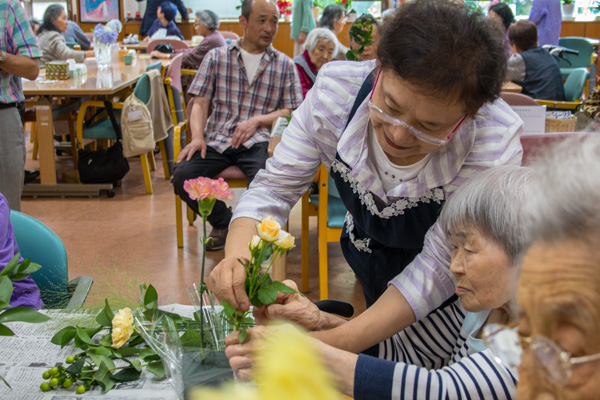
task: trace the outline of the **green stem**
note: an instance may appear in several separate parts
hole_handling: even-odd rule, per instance
[[[111,368],[106,368],[109,370],[107,371],[112,371],[122,369],[131,368],[135,368],[131,365],[126,365],[128,366],[115,367]],[[97,370],[93,369],[89,370],[82,369],[81,372],[94,372]],[[140,367],[144,367],[150,364],[151,363],[146,363],[148,364],[140,364]]]
[[[201,343],[204,343],[203,338],[204,331],[203,328],[204,317],[203,314],[203,296],[205,285],[204,281],[205,263],[205,259],[207,239],[206,227],[207,219],[208,215],[204,215],[202,212],[203,230],[202,258],[201,274],[200,295],[200,329]]]

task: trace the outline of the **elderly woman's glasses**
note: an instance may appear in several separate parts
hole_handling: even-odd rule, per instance
[[[413,136],[422,141],[433,145],[440,146],[446,145],[448,142],[457,131],[468,116],[470,114],[467,112],[448,136],[444,140],[423,132],[420,130],[390,115],[372,103],[373,94],[377,85],[381,72],[381,68],[378,72],[368,103],[368,106],[372,113],[377,118],[386,123],[396,127],[402,127],[408,130]]]
[[[493,353],[497,361],[509,367],[513,368],[520,365],[523,348],[528,347],[537,358],[549,382],[565,386],[571,379],[573,366],[600,360],[600,353],[596,354],[579,357],[574,357],[569,353],[563,350],[551,340],[541,335],[535,335],[531,337],[525,337],[518,334],[516,326],[507,326],[491,324],[484,327],[483,334],[483,339]]]

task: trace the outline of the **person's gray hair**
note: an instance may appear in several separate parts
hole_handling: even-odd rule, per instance
[[[531,164],[537,170],[539,177],[536,188],[530,196],[526,209],[533,242],[539,240],[550,243],[572,238],[586,241],[594,246],[600,235],[600,136],[596,133],[581,133],[546,148]]]
[[[195,16],[199,19],[200,24],[205,25],[209,30],[214,31],[218,29],[220,25],[220,23],[218,15],[212,11],[208,10],[203,10],[196,12]]]
[[[334,33],[330,30],[325,28],[316,28],[309,32],[304,45],[306,50],[311,53],[315,50],[320,40],[323,40],[334,44],[333,55],[337,54],[338,48],[338,42],[337,38]]]
[[[337,4],[333,4],[326,7],[323,11],[323,13],[319,21],[319,27],[326,28],[333,31],[334,29],[334,23],[339,20],[341,16],[345,14],[345,8],[341,5]]]
[[[441,213],[441,226],[446,235],[450,236],[462,229],[471,227],[477,230],[490,239],[494,240],[502,247],[513,264],[517,265],[529,242],[527,225],[524,220],[524,206],[531,191],[531,181],[534,180],[535,172],[532,168],[509,165],[503,165],[480,172],[457,189],[446,202]]]

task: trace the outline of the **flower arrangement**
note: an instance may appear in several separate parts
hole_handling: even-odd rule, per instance
[[[203,227],[202,252],[201,279],[199,291],[200,305],[200,310],[201,336],[204,331],[203,327],[204,321],[202,310],[204,303],[204,294],[207,290],[204,280],[206,251],[206,246],[212,238],[207,237],[206,226],[208,216],[212,213],[213,208],[216,201],[233,200],[233,194],[228,185],[221,177],[216,180],[204,177],[199,177],[195,179],[186,180],[184,183],[184,189],[188,194],[192,200],[197,200],[200,215],[202,219]]]
[[[280,282],[271,280],[269,272],[276,257],[293,248],[295,240],[293,236],[281,229],[280,224],[271,216],[266,216],[256,225],[257,235],[254,235],[249,244],[251,255],[250,261],[246,264],[238,260],[244,267],[246,271],[245,289],[252,305],[258,307],[275,303],[278,292],[285,293],[295,293],[295,290]],[[246,329],[252,321],[247,318],[250,311],[243,312],[236,310],[226,302],[222,300],[221,304],[224,308],[225,313],[233,324],[236,330],[240,330],[239,341],[243,342],[247,336]],[[262,268],[264,264],[268,264],[266,268]]]
[[[113,19],[104,26],[101,24],[97,24],[94,29],[93,34],[94,39],[101,43],[108,44],[112,44],[116,42],[119,34],[122,29],[122,25],[119,20]]]
[[[292,11],[292,4],[290,1],[284,0],[277,0],[277,5],[279,9],[281,16],[284,16],[291,15]]]
[[[59,387],[70,388],[75,385],[77,394],[82,394],[96,386],[100,386],[104,392],[110,391],[117,383],[137,380],[141,375],[144,368],[161,379],[166,375],[161,355],[156,349],[152,340],[146,334],[145,324],[162,327],[167,326],[178,332],[185,332],[181,338],[183,343],[188,343],[196,340],[197,323],[191,319],[182,317],[158,309],[158,295],[153,285],[140,284],[142,305],[134,310],[124,308],[114,313],[106,299],[104,307],[96,317],[97,325],[92,327],[68,326],[60,330],[52,337],[51,342],[63,348],[71,343],[77,350],[76,354],[67,357],[64,365],[55,366],[41,374],[46,381],[39,386],[42,391],[48,391]]]

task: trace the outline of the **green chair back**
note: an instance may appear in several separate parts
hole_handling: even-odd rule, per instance
[[[22,258],[30,258],[32,262],[39,264],[43,267],[31,275],[40,289],[41,297],[46,308],[77,308],[82,305],[91,284],[91,278],[83,279],[79,277],[76,284],[68,282],[68,261],[65,246],[59,237],[48,227],[36,219],[20,212],[11,210],[10,219]],[[86,290],[82,287],[77,289],[73,287],[84,280],[89,283]],[[82,299],[80,293],[84,289],[85,295]],[[75,298],[74,292],[77,292],[77,298]]]
[[[159,71],[160,71],[162,67],[162,62],[160,61],[158,61],[154,63],[147,66],[146,68],[146,72],[150,71],[151,70],[155,69]]]
[[[66,45],[71,49],[73,49],[76,44],[77,46],[77,43],[73,42],[66,42]]]
[[[579,51],[578,55],[565,54],[564,58],[570,62],[557,58],[558,64],[560,68],[576,68],[589,67],[591,63],[591,56],[593,52],[593,46],[587,39],[572,37],[560,38],[559,43],[560,46]]]
[[[565,97],[565,101],[577,101],[581,98],[582,94],[588,74],[588,71],[583,68],[575,70],[570,74],[565,82],[564,87]]]
[[[143,74],[140,78],[136,84],[134,91],[134,95],[138,98],[144,103],[148,103],[151,93],[150,80],[147,74]]]

